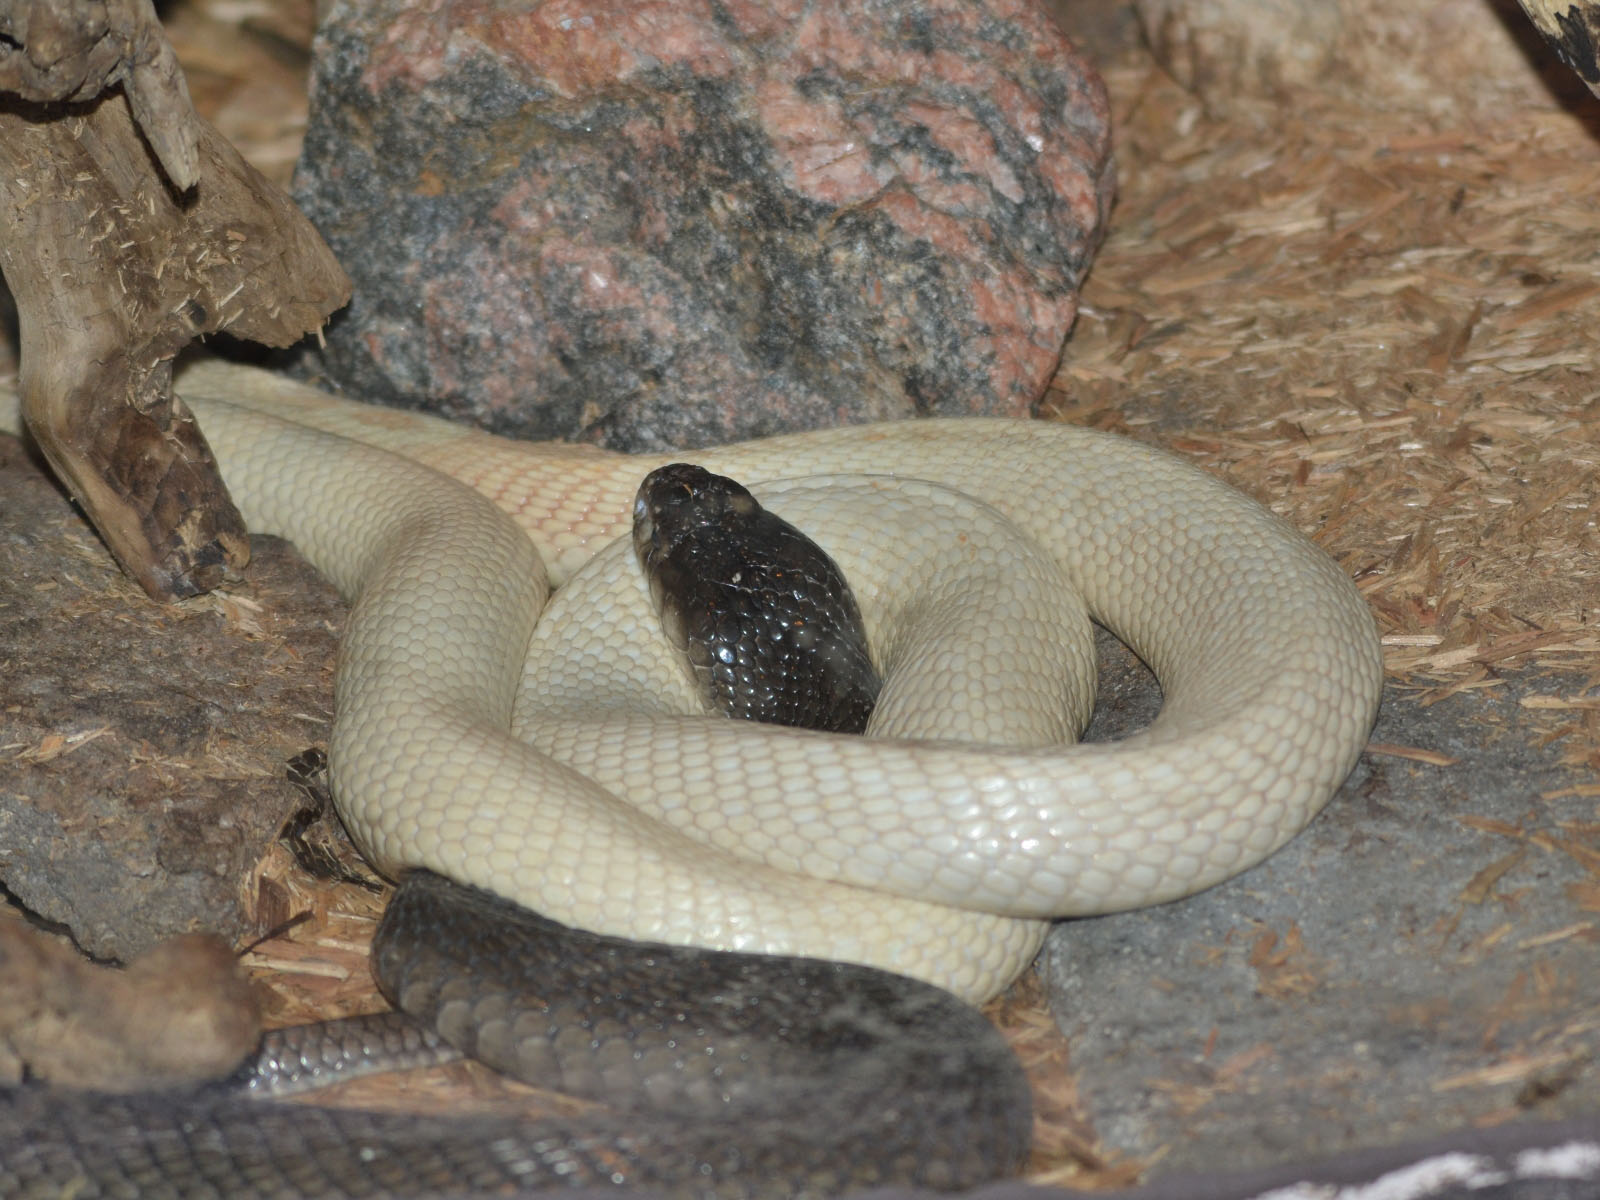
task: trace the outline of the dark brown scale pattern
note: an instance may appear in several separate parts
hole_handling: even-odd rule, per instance
[[[881,684],[871,661],[859,608],[841,570],[818,545],[788,522],[761,507],[742,484],[682,462],[653,470],[642,483],[635,503],[634,544],[668,637],[682,651],[708,708],[732,717],[836,732],[859,733],[865,729]]]
[[[574,1147],[592,1147],[613,1128],[627,1131],[605,1160],[614,1180],[678,1189],[692,1195],[819,1196],[897,1181],[935,1188],[966,1187],[1020,1169],[1028,1151],[1031,1107],[1027,1081],[1000,1034],[979,1012],[943,990],[877,969],[818,960],[708,951],[600,936],[560,925],[491,895],[418,872],[391,902],[374,944],[374,970],[391,1000],[469,1054],[508,1074],[610,1104],[616,1118],[567,1136]]]
[[[1029,1149],[1030,1103],[1026,1079],[998,1032],[975,1010],[940,989],[862,966],[644,944],[569,929],[490,895],[417,871],[397,890],[374,942],[374,967],[384,991],[418,1021],[487,1063],[518,1077],[609,1102],[610,1112],[537,1121],[417,1116],[283,1104],[216,1089],[123,1096],[0,1087],[0,1197],[343,1197],[507,1194],[617,1184],[679,1198],[825,1197],[895,1182],[942,1190],[969,1186],[1019,1169]]]

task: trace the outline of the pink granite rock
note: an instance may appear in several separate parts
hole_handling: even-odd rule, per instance
[[[296,194],[356,280],[356,302],[332,325],[320,369],[352,390],[396,404],[431,407],[521,437],[576,437],[629,449],[691,445],[832,423],[940,413],[1027,413],[1052,376],[1113,191],[1106,103],[1100,79],[1032,0],[544,0],[383,0],[338,4],[318,35],[312,117]]]

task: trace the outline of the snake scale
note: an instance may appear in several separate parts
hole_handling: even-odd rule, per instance
[[[1182,897],[1255,864],[1305,825],[1351,769],[1375,714],[1382,669],[1373,623],[1357,591],[1333,562],[1278,517],[1188,463],[1129,440],[1067,426],[1002,420],[930,420],[798,434],[695,453],[705,468],[736,477],[824,545],[854,583],[875,652],[885,657],[885,690],[867,739],[706,718],[659,632],[629,541],[633,495],[646,472],[684,455],[623,456],[576,445],[514,443],[424,416],[363,407],[251,368],[202,362],[179,378],[251,528],[286,535],[355,602],[341,652],[329,759],[339,812],[366,855],[387,873],[422,867],[599,935],[863,964],[930,982],[974,1002],[995,994],[1031,960],[1050,917],[1103,912]],[[1115,744],[1068,745],[1087,711],[1080,684],[1061,681],[1082,655],[1088,614],[1123,639],[1152,666],[1165,692],[1161,715],[1147,730]],[[994,606],[977,622],[962,614],[988,593]]]

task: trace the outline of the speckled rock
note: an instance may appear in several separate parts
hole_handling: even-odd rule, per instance
[[[499,433],[574,437],[628,450],[690,445],[826,424],[937,413],[1027,413],[1054,371],[1113,191],[1106,100],[1098,77],[1033,0],[761,0],[501,0],[385,0],[337,4],[317,36],[311,125],[297,178],[296,196],[356,279],[356,301],[333,322],[317,370],[366,397],[465,416]]]

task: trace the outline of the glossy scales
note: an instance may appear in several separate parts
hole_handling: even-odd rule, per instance
[[[813,474],[915,477],[1002,515],[1015,537],[1157,671],[1166,704],[1152,727],[1118,744],[1022,748],[841,738],[680,715],[673,682],[647,674],[634,707],[607,705],[551,720],[547,743],[567,764],[510,735],[512,713],[531,725],[537,683],[521,675],[548,576],[560,584],[627,532],[634,488],[665,456],[618,457],[580,448],[508,442],[416,415],[364,408],[246,368],[209,365],[181,379],[251,526],[286,535],[357,600],[343,652],[332,753],[336,801],[362,846],[383,867],[418,864],[495,891],[572,925],[658,940],[842,958],[914,974],[977,1000],[1003,987],[1034,952],[1045,918],[1150,904],[1196,891],[1255,864],[1299,830],[1338,787],[1365,741],[1380,693],[1381,665],[1373,622],[1354,586],[1325,555],[1261,506],[1177,458],[1130,441],[1067,426],[997,420],[920,421],[833,430],[679,455],[750,484]],[[658,636],[653,623],[612,628],[593,606],[574,605],[573,627],[625,647]],[[883,614],[917,600],[918,579],[906,576],[869,602],[855,582],[873,637],[884,645]],[[969,538],[941,514],[882,544]],[[494,504],[445,479],[356,443],[371,442],[459,475]],[[1033,703],[997,677],[985,704],[1002,713]],[[932,688],[911,688],[908,720],[940,703]]]

